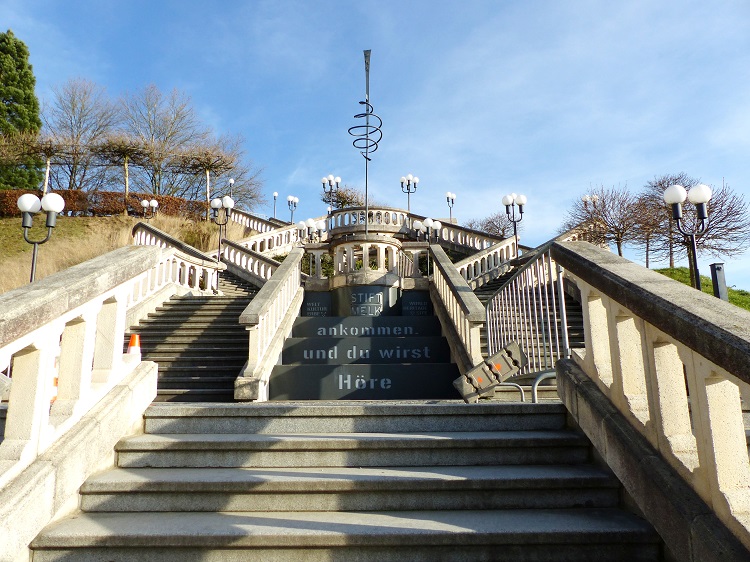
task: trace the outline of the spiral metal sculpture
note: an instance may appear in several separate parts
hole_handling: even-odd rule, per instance
[[[360,105],[365,105],[365,112],[353,116],[357,119],[365,118],[365,123],[353,126],[348,129],[349,134],[355,137],[353,141],[353,146],[359,150],[365,160],[365,235],[369,234],[369,198],[368,191],[369,169],[368,165],[371,160],[370,155],[376,151],[379,143],[382,139],[382,119],[377,115],[373,113],[373,107],[370,103],[369,94],[369,80],[370,60],[371,50],[364,50],[366,85],[366,92],[365,101],[359,101]]]
[[[369,161],[372,159],[368,156],[377,150],[379,143],[382,139],[382,119],[377,115],[373,113],[373,106],[367,101],[360,101],[359,103],[365,106],[366,112],[354,115],[356,119],[365,118],[365,124],[352,126],[348,130],[349,134],[356,138],[353,141],[353,146],[358,149],[364,158]]]

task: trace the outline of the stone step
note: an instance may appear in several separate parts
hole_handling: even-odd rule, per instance
[[[88,479],[81,488],[81,509],[88,512],[97,511],[149,512],[156,511],[334,511],[441,510],[502,509],[584,507],[615,507],[619,500],[619,483],[610,473],[591,465],[524,465],[489,467],[485,466],[354,468],[300,468],[160,469],[154,468],[110,470]]]
[[[235,378],[239,375],[244,363],[240,363],[221,365],[194,365],[186,362],[182,363],[174,363],[162,362],[158,365],[159,381],[164,377],[205,377],[230,376]]]
[[[388,336],[441,336],[441,328],[439,320],[434,316],[417,317],[413,316],[376,316],[372,317],[360,316],[351,316],[347,317],[299,317],[295,322],[292,333],[292,337],[352,337],[367,336],[371,337]]]
[[[452,383],[460,374],[456,365],[451,363],[373,364],[329,364],[307,365],[306,364],[278,365],[274,367],[269,380],[269,400],[404,400],[427,399],[441,400],[456,399],[459,395]]]
[[[240,354],[236,355],[226,354],[215,354],[215,349],[213,355],[192,355],[188,353],[181,355],[170,352],[159,353],[159,352],[144,354],[142,359],[150,361],[154,361],[160,364],[167,363],[173,366],[191,366],[196,365],[199,361],[202,366],[209,367],[217,367],[233,365],[237,365],[241,367],[247,360],[247,354]]]
[[[218,433],[229,434],[322,433],[327,432],[340,433],[353,432],[357,433],[461,432],[560,430],[566,427],[567,410],[562,403],[535,404],[482,402],[475,404],[465,404],[462,400],[442,401],[372,401],[266,402],[217,406],[153,405],[144,413],[144,428],[147,433],[180,434]]]
[[[134,328],[126,334],[126,342],[129,341],[130,334],[135,333],[141,335],[141,345],[148,341],[193,341],[205,339],[215,339],[223,341],[226,339],[239,340],[248,340],[248,336],[243,327],[213,328],[208,334],[205,329],[199,328],[192,328],[188,326],[173,328],[162,328],[158,326],[155,326],[144,329],[140,328]]]
[[[399,364],[408,363],[413,364],[450,362],[450,349],[445,338],[430,336],[409,336],[408,338],[386,337],[359,337],[289,338],[285,341],[282,356],[283,365],[304,364],[359,364],[382,363]]]
[[[433,560],[450,561],[467,560],[520,561],[559,560],[627,562],[660,560],[660,547],[656,533],[640,519],[615,508],[588,509],[531,509],[458,511],[332,512],[138,513],[101,513],[72,515],[50,526],[33,541],[34,562],[125,560],[180,562],[191,560],[231,562],[258,560],[267,562],[351,560],[356,562]]]
[[[234,388],[234,382],[237,376],[227,376],[221,373],[216,374],[204,374],[200,376],[176,376],[172,375],[160,376],[158,384],[159,388],[165,391],[179,389],[189,390],[204,389],[215,389],[220,388],[225,390]]]
[[[463,465],[578,464],[587,463],[589,456],[589,444],[581,434],[567,430],[545,431],[391,433],[249,434],[147,434],[123,439],[116,446],[118,465],[123,468],[214,467],[233,468],[303,467],[452,466]]]

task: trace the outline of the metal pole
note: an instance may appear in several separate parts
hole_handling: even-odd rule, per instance
[[[696,239],[695,234],[690,234],[689,236],[691,244],[691,249],[692,253],[691,257],[692,267],[694,274],[695,279],[694,283],[694,287],[699,290],[702,290],[701,285],[700,276],[698,268],[697,255],[697,250]]]
[[[33,241],[32,260],[30,279],[30,282],[34,282],[35,278],[36,267],[39,243]]]
[[[724,263],[716,263],[710,264],[713,286],[714,296],[721,299],[721,300],[728,301],[728,293],[725,278],[724,267]]]

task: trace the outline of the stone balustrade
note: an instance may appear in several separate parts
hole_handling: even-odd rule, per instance
[[[461,344],[460,348],[452,346],[453,353],[462,373],[479,364],[483,361],[481,353],[480,330],[485,322],[485,309],[439,245],[431,245],[430,249],[432,276],[431,292],[434,292],[433,303],[437,298],[442,304],[445,312]]]
[[[173,294],[191,292],[196,276],[188,273],[196,260],[173,249],[131,246],[112,252],[0,296],[0,369],[10,368],[11,382],[4,439],[0,445],[0,483],[11,478],[40,455],[63,433],[91,409],[99,399],[122,380],[140,361],[140,355],[123,354],[124,331]]]
[[[586,351],[573,353],[573,357],[582,371],[609,400],[614,408],[697,494],[746,547],[750,547],[750,471],[742,405],[750,401],[750,313],[587,243],[553,243],[552,256],[565,270],[565,277],[577,286],[582,301]],[[563,399],[595,443],[603,447],[602,453],[629,490],[645,512],[654,501],[673,502],[668,491],[643,492],[651,478],[642,462],[652,467],[648,451],[642,450],[624,467],[620,446],[608,440],[607,420],[596,422],[589,404],[566,391]],[[693,526],[698,515],[684,512],[687,505],[699,512],[696,502],[675,507],[674,517],[685,517],[686,534],[698,533]],[[654,523],[666,533],[676,532],[669,523],[661,520]],[[690,536],[679,541],[687,548]],[[655,494],[667,494],[656,501]]]
[[[132,232],[134,244],[142,246],[156,246],[162,248],[172,248],[178,250],[183,256],[189,256],[194,259],[189,260],[183,259],[180,263],[180,269],[172,274],[179,279],[179,283],[188,285],[194,291],[203,291],[207,293],[215,293],[218,289],[218,281],[217,270],[222,270],[227,267],[216,260],[214,256],[206,254],[158,229],[146,223],[140,222],[134,226]]]
[[[514,238],[508,238],[474,254],[456,263],[456,268],[472,289],[479,287],[507,272],[510,267],[508,262],[517,256],[517,248]]]
[[[249,358],[242,375],[235,383],[235,399],[240,400],[253,400],[264,401],[268,399],[268,381],[273,367],[277,362],[283,347],[284,340],[291,332],[294,321],[299,314],[304,294],[301,271],[301,261],[305,251],[299,247],[292,250],[270,279],[264,285],[242,314],[239,321],[249,332]]]
[[[238,209],[232,209],[230,215],[231,220],[245,227],[261,233],[272,231],[279,228],[279,224],[273,222]]]
[[[227,269],[258,286],[262,286],[266,281],[270,279],[280,264],[280,263],[248,248],[227,240],[222,240],[222,259],[227,265]]]
[[[285,255],[301,242],[300,231],[296,225],[290,225],[270,231],[264,231],[237,242],[238,245],[245,247],[255,252],[268,255]]]

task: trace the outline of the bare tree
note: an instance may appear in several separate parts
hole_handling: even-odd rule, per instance
[[[97,161],[96,154],[88,149],[112,132],[118,121],[117,106],[109,99],[104,88],[82,78],[76,78],[68,81],[60,87],[53,89],[53,99],[43,108],[42,115],[45,132],[57,144],[56,163],[50,178],[52,185],[58,189],[70,189],[93,190],[101,188],[106,182],[108,168]]]
[[[334,192],[325,192],[321,190],[321,201],[337,209],[349,207],[357,207],[365,205],[365,195],[363,191],[355,187],[344,185]]]
[[[637,232],[638,218],[636,211],[638,198],[625,187],[615,187],[607,188],[601,186],[575,202],[568,212],[563,230],[574,228],[582,224],[592,227],[593,242],[597,243],[601,242],[614,243],[620,256],[623,256],[623,248],[626,243],[634,240]]]
[[[481,219],[472,219],[466,222],[466,226],[471,229],[478,230],[504,238],[511,236],[513,232],[513,224],[510,220],[505,211],[499,211]],[[517,223],[517,229],[519,233],[523,226],[522,222]]]
[[[121,104],[123,115],[123,124],[125,132],[138,140],[143,149],[138,159],[139,171],[135,178],[141,190],[159,195],[172,195],[189,198],[198,198],[197,187],[193,176],[180,173],[180,166],[175,166],[177,158],[184,147],[201,145],[209,139],[209,130],[200,123],[188,97],[174,90],[166,97],[153,83],[137,93],[123,98]]]

